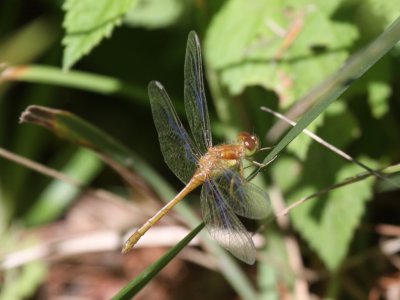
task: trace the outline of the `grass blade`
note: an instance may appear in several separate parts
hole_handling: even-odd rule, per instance
[[[21,116],[21,122],[29,122],[43,126],[53,132],[60,137],[69,141],[75,144],[80,145],[93,150],[101,156],[103,160],[120,174],[126,181],[140,190],[150,192],[146,184],[141,177],[137,176],[133,171],[137,164],[140,164],[140,158],[114,139],[97,128],[80,118],[68,112],[60,110],[52,109],[40,106],[29,106]]]
[[[23,65],[19,66],[11,66],[5,69],[0,75],[0,81],[21,81],[54,85],[68,87],[109,95],[115,94],[131,100],[136,99],[141,103],[146,105],[148,104],[147,89],[132,85],[112,77],[79,71],[73,71],[65,72],[58,68],[48,66],[32,65]]]
[[[191,241],[204,227],[204,223],[201,223],[176,245],[160,258],[157,262],[150,266],[133,280],[127,285],[116,295],[111,299],[116,300],[130,299],[133,297],[153,278]]]

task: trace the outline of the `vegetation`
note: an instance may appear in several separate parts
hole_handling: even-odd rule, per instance
[[[53,299],[57,297],[86,297],[92,299],[128,299],[134,296],[145,299],[255,299],[308,298],[315,296],[336,299],[398,299],[400,266],[398,241],[400,236],[399,171],[399,129],[400,4],[396,1],[348,0],[165,1],[143,0],[76,0],[28,2],[3,0],[0,9],[0,299]],[[196,30],[202,43],[205,79],[214,140],[218,142],[233,140],[238,131],[249,130],[259,135],[263,147],[273,146],[271,151],[258,153],[257,162],[272,162],[264,169],[246,168],[246,176],[269,193],[277,217],[271,222],[246,223],[258,246],[257,262],[253,267],[242,264],[219,247],[202,228],[198,192],[192,194],[155,228],[151,229],[131,253],[123,256],[120,251],[127,232],[140,225],[183,187],[163,162],[148,100],[147,85],[152,80],[159,80],[166,88],[181,118],[185,121],[183,102],[183,67],[187,34]],[[323,146],[301,131],[306,128],[335,147]],[[295,128],[270,113],[270,108],[297,122]]]

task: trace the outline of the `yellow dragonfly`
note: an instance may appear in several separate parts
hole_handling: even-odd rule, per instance
[[[200,43],[196,33],[192,31],[189,35],[187,45],[184,70],[184,98],[185,108],[189,124],[194,140],[189,135],[183,126],[164,87],[159,82],[154,81],[149,84],[148,90],[154,122],[157,130],[161,148],[165,161],[169,167],[185,185],[179,193],[130,237],[123,246],[122,253],[127,253],[150,228],[191,192],[201,185],[201,207],[203,219],[210,234],[219,244],[239,259],[249,264],[254,264],[256,257],[256,250],[251,236],[239,219],[237,215],[253,219],[262,219],[268,217],[272,213],[269,197],[262,189],[247,181],[243,175],[243,160],[251,158],[259,149],[259,140],[255,135],[245,132],[239,133],[235,143],[212,146],[210,123],[204,89],[201,53]]]

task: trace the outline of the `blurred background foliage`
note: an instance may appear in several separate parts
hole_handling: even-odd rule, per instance
[[[107,299],[161,254],[164,248],[153,247],[151,253],[138,250],[123,258],[119,256],[117,242],[108,250],[88,256],[82,255],[57,258],[44,255],[45,260],[20,262],[14,267],[5,266],[7,255],[32,245],[42,245],[68,234],[110,228],[120,233],[141,224],[161,203],[147,199],[151,192],[138,193],[133,185],[123,180],[92,152],[57,138],[41,128],[27,124],[18,125],[19,114],[29,105],[41,105],[69,111],[98,127],[131,150],[170,185],[171,191],[180,189],[181,185],[168,169],[162,159],[147,97],[147,83],[155,79],[163,83],[183,120],[183,67],[187,34],[194,29],[202,41],[209,107],[215,141],[232,140],[239,129],[253,131],[259,135],[264,146],[274,145],[280,138],[269,130],[277,120],[259,109],[262,105],[281,112],[289,111],[300,97],[334,72],[353,54],[376,38],[400,15],[400,3],[395,0],[381,1],[365,0],[270,0],[188,1],[122,0],[13,1],[3,0],[0,4],[0,147],[61,171],[86,186],[108,190],[119,197],[116,205],[90,198],[77,187],[54,178],[48,178],[5,158],[0,158],[0,260],[2,264],[0,299],[51,298],[58,296],[84,296],[90,299]],[[290,225],[270,224],[263,234],[268,244],[260,252],[258,268],[246,267],[245,273],[257,288],[247,293],[219,274],[217,264],[210,270],[176,261],[168,267],[151,289],[144,289],[142,297],[147,299],[198,298],[220,299],[249,298],[257,291],[263,299],[277,299],[289,294],[347,299],[386,298],[393,284],[400,285],[400,259],[395,252],[385,253],[384,242],[400,237],[400,208],[398,191],[373,178],[338,189],[307,202],[290,212]],[[323,138],[373,168],[381,168],[399,161],[400,81],[400,49],[398,45],[361,78],[309,128]],[[270,189],[272,197],[283,198],[286,206],[299,199],[363,171],[357,166],[344,160],[304,135],[299,135],[256,182]],[[199,207],[196,196],[187,202],[197,211]],[[138,201],[139,213],[132,215]],[[83,286],[82,294],[73,289]],[[99,281],[103,288],[93,288]],[[104,257],[115,260],[104,263]],[[128,198],[132,204],[119,198]],[[289,244],[293,242],[298,253]]]

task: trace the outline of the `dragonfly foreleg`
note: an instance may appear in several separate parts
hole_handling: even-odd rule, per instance
[[[256,161],[252,160],[249,160],[252,164],[258,167],[259,167],[260,170],[264,168],[274,161],[277,157],[277,155],[275,156],[270,160],[266,163],[260,163]]]
[[[259,149],[258,152],[263,151],[265,151],[270,150],[274,148],[274,146],[270,146],[272,147],[264,147]]]

